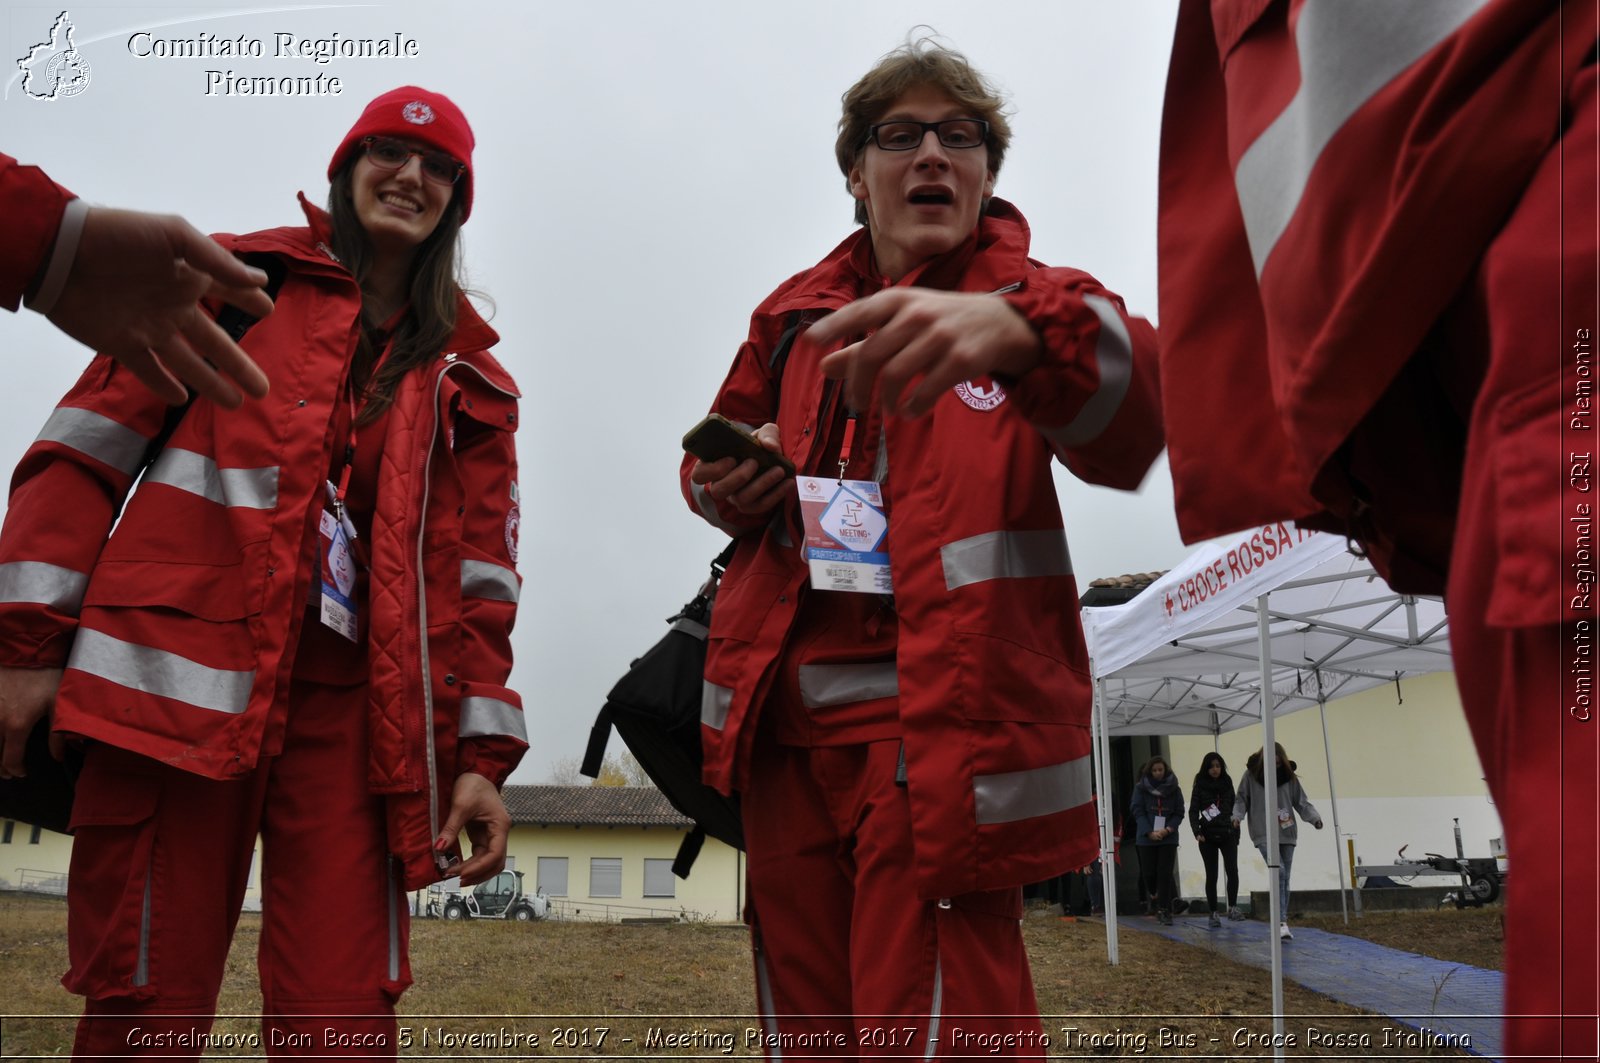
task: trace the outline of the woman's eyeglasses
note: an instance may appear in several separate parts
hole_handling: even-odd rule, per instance
[[[369,136],[362,141],[367,159],[380,170],[393,171],[402,168],[414,156],[420,160],[422,174],[428,180],[436,184],[447,186],[453,185],[465,171],[466,167],[445,152],[433,150],[416,150],[397,138]]]

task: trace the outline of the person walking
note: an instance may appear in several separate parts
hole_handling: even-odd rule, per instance
[[[1206,871],[1206,894],[1209,912],[1208,925],[1213,928],[1220,927],[1217,885],[1220,862],[1226,877],[1226,915],[1231,921],[1244,918],[1238,907],[1238,875],[1237,852],[1240,830],[1231,818],[1236,798],[1235,788],[1221,754],[1213,751],[1206,754],[1192,784],[1188,807],[1190,822]]]
[[[1276,800],[1268,800],[1265,789],[1263,752],[1259,750],[1248,758],[1245,775],[1238,789],[1230,819],[1233,826],[1247,821],[1250,837],[1270,870],[1272,862],[1268,854],[1267,816],[1276,815],[1278,824],[1278,849],[1279,865],[1278,888],[1280,921],[1279,936],[1286,940],[1293,938],[1289,925],[1290,876],[1297,839],[1297,813],[1318,830],[1323,828],[1322,818],[1309,800],[1295,772],[1296,763],[1288,758],[1281,743],[1276,743]]]

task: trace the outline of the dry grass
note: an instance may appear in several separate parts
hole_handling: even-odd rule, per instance
[[[682,1031],[703,1028],[735,1035],[734,1055],[758,1055],[742,1043],[753,1006],[752,970],[743,928],[708,925],[629,926],[563,923],[466,923],[419,921],[413,924],[412,962],[417,984],[402,999],[402,1012],[415,1037],[508,1029],[540,1036],[540,1046],[524,1055],[661,1057],[694,1052],[642,1049],[647,1026]],[[1270,1050],[1230,1048],[1238,1031],[1270,1032],[1271,991],[1265,973],[1151,934],[1122,933],[1120,966],[1106,963],[1104,928],[1099,922],[1063,920],[1034,910],[1024,927],[1051,1052],[1115,1056],[1203,1055],[1236,1052],[1236,1059],[1270,1055]],[[45,1017],[4,1020],[0,1052],[6,1056],[66,1054],[79,1004],[56,981],[64,964],[65,906],[58,900],[0,893],[0,1012]],[[1499,947],[1496,909],[1486,912],[1372,913],[1354,927],[1362,936],[1388,945],[1429,944],[1428,954],[1470,963]],[[254,957],[261,917],[245,914],[232,950],[219,1010],[239,1017],[222,1019],[215,1029],[242,1032],[258,1029]],[[1307,1028],[1377,1035],[1388,1023],[1291,984],[1284,987],[1290,1033]],[[510,1058],[517,1053],[475,1047],[431,1047],[409,1055],[474,1054]],[[556,1030],[589,1031],[590,1047],[554,1045]],[[1104,1046],[1069,1041],[1064,1026],[1104,1039]],[[592,1048],[599,1027],[608,1028],[605,1044]]]
[[[1495,970],[1503,970],[1503,906],[1492,905],[1486,908],[1369,912],[1359,918],[1352,916],[1347,927],[1340,915],[1306,915],[1297,918],[1296,925],[1347,934],[1390,947],[1442,960]]]

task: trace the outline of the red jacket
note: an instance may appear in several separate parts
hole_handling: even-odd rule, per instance
[[[0,153],[0,212],[7,220],[0,232],[0,306],[16,311],[24,293],[43,267],[61,221],[66,204],[74,195],[55,183],[38,167],[20,165],[11,157]]]
[[[1425,340],[1472,273],[1561,130],[1562,92],[1594,48],[1593,24],[1577,7],[1509,0],[1372,6],[1283,0],[1182,0],[1163,116],[1159,223],[1161,366],[1165,421],[1181,531],[1188,542],[1286,518],[1351,534],[1401,589],[1440,592],[1453,530],[1464,418],[1484,369],[1471,354],[1473,336]],[[1558,597],[1552,585],[1538,588],[1528,610],[1549,613]],[[1412,358],[1419,350],[1434,352],[1441,365]],[[1529,451],[1526,463],[1555,460]]]
[[[1044,267],[1029,259],[1027,224],[1011,205],[996,199],[967,244],[904,277],[902,284],[1005,294],[1045,339],[1047,362],[1000,392],[991,380],[967,390],[971,405],[952,389],[924,419],[886,421],[890,557],[899,634],[896,667],[920,896],[945,897],[1036,881],[1091,862],[1096,847],[1090,764],[1090,681],[1077,610],[1077,594],[1051,470],[1053,448],[1084,479],[1125,488],[1135,487],[1162,446],[1155,387],[1153,330],[1085,273]],[[766,698],[807,577],[796,499],[790,498],[766,528],[745,528],[687,479],[693,460],[684,460],[682,486],[691,508],[740,539],[713,611],[702,718],[707,781],[726,792],[744,786],[758,711]],[[884,285],[871,271],[870,243],[864,230],[856,232],[818,265],[792,278],[762,303],[712,410],[749,425],[777,422],[786,454],[804,474],[824,460],[817,423],[828,387],[816,366],[822,352],[796,345],[786,363],[777,402],[769,360],[793,312],[810,322]]]
[[[168,410],[116,363],[98,357],[59,405],[17,469],[0,547],[0,663],[25,667],[67,666],[57,703],[56,729],[104,741],[218,780],[245,774],[279,745],[294,652],[316,571],[307,544],[315,534],[334,443],[330,426],[358,335],[360,299],[354,280],[327,252],[325,215],[306,205],[311,228],[287,228],[222,239],[232,250],[279,255],[290,267],[272,315],[254,326],[242,343],[274,383],[269,396],[222,416],[203,398],[192,405],[107,536],[107,531]],[[457,775],[473,771],[501,784],[527,747],[520,700],[507,686],[516,598],[515,387],[487,349],[498,337],[462,300],[459,325],[443,358],[404,377],[388,417],[371,538],[368,717],[371,742],[370,787],[389,797],[391,848],[404,860],[410,889],[438,878],[431,851]]]

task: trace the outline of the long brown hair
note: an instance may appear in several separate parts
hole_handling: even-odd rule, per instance
[[[461,205],[459,188],[433,231],[419,247],[411,265],[408,308],[394,332],[389,356],[368,380],[376,354],[368,338],[368,330],[382,323],[370,320],[363,306],[362,328],[351,369],[354,385],[363,389],[364,401],[357,423],[370,423],[392,404],[400,380],[412,369],[427,364],[440,356],[456,327],[458,303],[463,294],[460,245]],[[360,284],[364,284],[372,257],[372,246],[355,210],[352,194],[352,174],[356,154],[330,182],[328,209],[331,218],[333,252]]]

